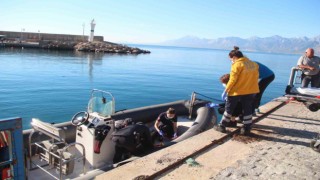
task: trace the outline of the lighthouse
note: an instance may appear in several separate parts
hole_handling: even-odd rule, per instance
[[[93,19],[90,24],[91,24],[91,30],[89,40],[89,42],[93,42],[94,36],[94,29],[96,24],[94,20],[95,19]]]

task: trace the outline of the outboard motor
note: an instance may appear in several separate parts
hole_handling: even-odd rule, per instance
[[[95,130],[94,134],[95,136],[94,149],[94,153],[99,154],[100,154],[100,148],[104,140],[108,134],[111,128],[110,126],[106,125],[100,125],[96,127]]]

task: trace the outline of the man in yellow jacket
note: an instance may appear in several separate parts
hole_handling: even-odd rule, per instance
[[[229,54],[230,59],[233,63],[231,69],[229,82],[227,84],[225,90],[228,94],[225,107],[225,111],[219,124],[215,128],[216,130],[221,132],[226,133],[226,127],[233,126],[233,127],[237,125],[231,122],[231,115],[239,101],[243,108],[243,123],[244,125],[240,133],[244,135],[249,135],[250,133],[252,121],[252,107],[255,95],[255,94],[259,93],[258,81],[259,77],[259,68],[258,64],[254,62],[243,56],[242,52],[241,52],[237,46]]]

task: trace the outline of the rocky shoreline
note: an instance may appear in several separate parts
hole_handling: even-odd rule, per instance
[[[124,45],[109,42],[103,41],[105,42],[97,42],[99,41],[91,42],[83,42],[61,41],[47,41],[33,42],[29,42],[3,41],[5,42],[0,42],[1,47],[11,47],[32,48],[48,49],[57,50],[74,50],[86,52],[96,52],[107,53],[128,54],[146,54],[150,53],[150,51],[141,49],[135,47],[131,47]]]
[[[139,54],[144,53],[142,54],[149,53],[151,52],[147,50],[141,50],[143,49],[129,47],[125,45],[123,45],[107,42],[81,42],[74,46],[75,49],[79,51],[92,52],[98,52],[111,53],[130,54]]]

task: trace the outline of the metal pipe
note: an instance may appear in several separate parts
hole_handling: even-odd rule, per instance
[[[65,153],[71,146],[80,145],[82,149],[82,151],[83,157],[82,155],[83,159],[83,174],[86,174],[85,162],[86,158],[85,149],[84,145],[83,145],[80,143],[74,142],[76,143],[72,143],[65,147],[63,149],[61,155],[64,151]]]
[[[291,72],[288,84],[291,88],[292,87],[295,86],[293,84],[295,77],[296,72],[299,70],[301,70],[301,69],[297,67],[293,67],[291,70]]]
[[[11,159],[7,160],[9,161],[0,162],[0,167],[3,166],[7,165],[12,163],[14,161]]]
[[[32,160],[32,145],[31,141],[32,135],[33,135],[35,131],[33,129],[29,136],[29,163],[30,165],[29,170],[32,169],[32,163],[33,165]]]
[[[193,106],[196,98],[196,93],[194,92],[192,92],[190,103],[189,112],[189,119],[193,118],[192,117]]]
[[[40,165],[34,164],[36,166],[40,169],[42,170],[51,176],[55,179],[59,179],[56,177],[45,169],[44,167],[43,169]]]
[[[59,169],[60,167],[59,172],[59,174],[60,180],[62,180],[62,160],[63,156],[62,158],[63,153],[64,152],[60,153],[59,164]]]

